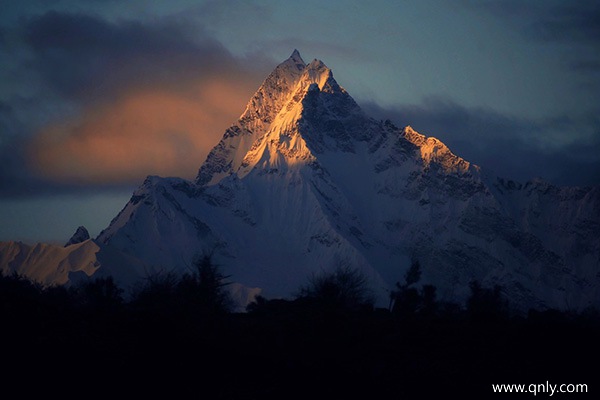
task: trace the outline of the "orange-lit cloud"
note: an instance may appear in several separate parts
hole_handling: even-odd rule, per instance
[[[185,91],[160,88],[150,89],[129,89],[112,103],[92,106],[85,110],[79,117],[46,127],[32,141],[29,154],[32,165],[46,178],[61,182],[95,184],[136,182],[151,174],[193,178],[208,152],[219,140],[225,129],[235,121],[243,111],[245,104],[255,87],[249,87],[254,83],[218,78],[189,83]]]

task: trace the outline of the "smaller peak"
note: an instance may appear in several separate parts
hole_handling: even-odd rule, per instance
[[[416,131],[409,125],[406,125],[402,130],[402,135],[415,145],[420,146],[424,144],[427,140],[426,136],[421,134]]]
[[[88,230],[83,226],[79,226],[75,232],[70,239],[64,246],[65,247],[75,244],[81,243],[91,238],[90,237]]]
[[[504,189],[511,190],[521,190],[523,186],[521,183],[514,181],[510,179],[506,179],[499,177],[497,177],[497,181],[499,185],[501,185]]]
[[[288,59],[283,62],[283,64],[289,64],[296,65],[299,69],[303,69],[306,65],[299,52],[296,48],[294,50]]]
[[[526,186],[534,186],[540,188],[547,188],[551,186],[553,186],[547,181],[539,176],[538,176],[529,180],[526,184]]]
[[[324,69],[329,69],[322,61],[318,59],[314,59],[308,66],[309,69],[321,69],[326,68]]]
[[[161,178],[161,177],[154,175],[148,175],[144,181],[142,185],[144,187],[148,187],[153,186],[160,182]]]
[[[406,137],[413,138],[417,138],[420,140],[425,140],[426,137],[413,129],[413,127],[409,125],[406,125],[402,130],[402,134]]]
[[[306,79],[311,83],[317,83],[320,90],[323,90],[327,86],[335,88],[335,90],[339,90],[339,87],[333,78],[333,73],[321,60],[315,59],[309,64],[308,64],[304,72],[305,79]]]
[[[405,136],[419,138],[424,140],[428,140],[435,143],[440,141],[434,137],[426,137],[428,136],[422,134],[415,130],[410,125],[406,125],[403,129],[403,133]]]

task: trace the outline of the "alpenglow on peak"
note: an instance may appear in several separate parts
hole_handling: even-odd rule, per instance
[[[290,56],[289,59],[300,64],[305,64],[301,56],[299,51],[296,49],[294,49],[294,50]]]
[[[357,111],[362,115],[359,108],[347,93],[337,84],[330,69],[321,61],[316,59],[307,65],[303,60],[298,50],[294,50],[289,58],[279,64],[266,78],[247,104],[245,109],[238,121],[228,128],[219,144],[213,148],[199,172],[195,182],[201,185],[214,184],[224,177],[238,171],[250,150],[259,143],[261,138],[268,132],[280,128],[282,124],[289,127],[298,123],[302,119],[306,121],[310,120],[304,111],[309,91],[314,89],[336,95],[335,103],[342,109]]]

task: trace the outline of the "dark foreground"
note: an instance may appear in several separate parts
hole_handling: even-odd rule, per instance
[[[114,397],[155,395],[165,398],[234,399],[337,399],[350,398],[389,399],[446,398],[532,398],[532,393],[495,394],[491,388],[493,383],[555,384],[568,383],[588,385],[588,394],[561,394],[559,398],[592,396],[598,389],[597,365],[600,359],[600,328],[596,314],[576,315],[555,312],[535,313],[519,317],[503,315],[474,315],[456,308],[441,308],[427,315],[394,313],[366,308],[350,310],[309,302],[267,301],[249,313],[229,313],[191,307],[163,298],[144,303],[123,302],[119,297],[104,293],[95,300],[77,300],[64,290],[41,294],[25,285],[5,285],[0,290],[1,361],[4,392],[14,388],[23,395],[60,393],[65,397]]]

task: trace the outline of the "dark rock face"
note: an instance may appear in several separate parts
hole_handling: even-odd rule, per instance
[[[90,237],[88,230],[83,226],[79,226],[75,232],[69,240],[65,245],[64,247],[66,247],[75,244],[81,243],[91,238]]]

